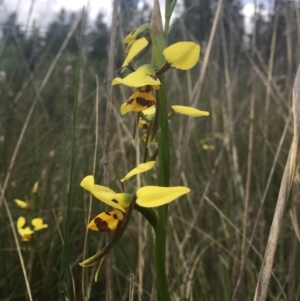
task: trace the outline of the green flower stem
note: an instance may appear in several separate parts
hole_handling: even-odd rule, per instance
[[[158,186],[169,186],[170,176],[170,153],[169,138],[168,115],[167,91],[165,78],[162,74],[159,78],[161,82],[160,88],[157,92],[157,110],[159,130],[157,134],[158,142]],[[167,279],[165,265],[166,232],[168,211],[168,205],[157,207],[157,224],[155,230],[155,262],[157,278],[158,296],[158,301],[171,301],[170,296]],[[166,0],[166,22],[165,33],[163,30],[161,14],[158,0],[154,0],[153,11],[151,19],[151,28],[150,32],[152,41],[152,64],[158,68],[161,68],[165,63],[163,51],[166,47],[166,41],[168,34],[168,29],[170,18],[177,0]]]
[[[166,84],[164,76],[160,76],[161,86],[158,92],[158,100],[159,110],[158,121],[159,125],[158,140],[158,186],[169,186],[170,174],[170,158],[169,135],[168,119],[167,100],[167,93]],[[168,204],[157,208],[158,217],[157,220],[157,226],[155,230],[156,239],[155,248],[155,262],[156,266],[159,300],[164,301],[169,301],[170,297],[165,267],[165,259],[166,233],[168,210]]]

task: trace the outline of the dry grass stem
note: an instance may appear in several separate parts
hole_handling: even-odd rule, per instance
[[[291,186],[293,181],[297,160],[299,146],[300,130],[300,65],[299,65],[294,84],[293,95],[293,105],[294,127],[294,132],[293,139],[285,168],[280,188],[272,224],[266,248],[265,254],[256,289],[254,300],[257,301],[265,301],[267,297],[269,284],[273,266],[274,259],[278,241],[279,233],[281,228],[283,215],[288,199]]]

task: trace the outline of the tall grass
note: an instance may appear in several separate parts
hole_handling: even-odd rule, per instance
[[[239,39],[235,12],[226,13],[226,6],[220,7],[220,14],[215,10],[215,22],[207,43],[202,43],[201,63],[188,73],[169,72],[166,77],[171,104],[196,104],[199,109],[211,111],[210,118],[191,121],[176,115],[170,124],[172,157],[177,157],[171,164],[171,184],[188,185],[193,192],[170,205],[170,220],[167,237],[167,275],[173,300],[221,301],[232,300],[252,300],[260,270],[293,131],[291,112],[293,82],[299,61],[300,24],[298,8],[285,4],[287,23],[290,29],[283,40],[278,37],[278,11],[273,18],[271,40],[261,43],[259,34],[252,46]],[[59,281],[64,225],[63,186],[68,184],[63,176],[63,167],[69,159],[72,149],[71,137],[76,73],[66,71],[67,65],[77,65],[63,49],[71,36],[66,36],[60,52],[53,59],[45,52],[33,72],[27,67],[28,63],[22,54],[22,45],[16,49],[14,64],[3,61],[7,45],[2,41],[0,67],[7,72],[6,82],[0,82],[0,180],[1,188],[0,211],[0,300],[56,300],[60,297]],[[105,300],[105,271],[101,269],[98,282],[94,282],[95,268],[83,270],[78,264],[83,258],[84,243],[89,213],[89,198],[78,185],[83,177],[94,172],[100,183],[103,177],[104,124],[107,78],[100,75],[98,86],[95,74],[99,72],[84,54],[88,51],[83,41],[78,116],[75,129],[77,140],[74,150],[74,160],[68,229],[70,264],[70,282],[63,282],[63,288],[70,291],[70,300]],[[154,256],[146,246],[155,244],[151,227],[134,211],[127,229],[113,251],[114,300],[156,300]],[[299,172],[296,167],[293,189],[283,219],[267,300],[300,300],[299,212]],[[125,89],[118,87],[112,102],[112,123],[110,133],[110,188],[121,190],[119,179],[136,164],[136,156],[143,156],[143,149],[132,145],[132,128],[134,121],[131,114],[120,117],[119,106],[126,98]],[[22,242],[13,232],[18,216],[26,214],[12,200],[30,198],[31,187],[38,180],[40,184],[32,214],[42,217],[50,227],[35,235],[32,242]],[[94,232],[86,236],[86,257],[105,246],[105,235]],[[170,28],[170,40],[180,40],[179,36],[172,36],[172,31],[188,40],[194,37],[180,17]],[[103,208],[95,199],[91,204],[91,216],[97,215]],[[121,48],[122,27],[120,22],[117,50]],[[27,72],[23,79],[19,71],[22,66]],[[130,182],[127,187],[134,190],[136,183]],[[45,101],[50,94],[54,102]],[[94,108],[99,100],[99,112]],[[155,152],[155,147],[151,146],[149,152]],[[63,112],[65,100],[67,112]]]

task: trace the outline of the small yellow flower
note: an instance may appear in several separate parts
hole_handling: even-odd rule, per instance
[[[43,221],[43,219],[41,218],[35,218],[33,219],[32,219],[31,223],[34,227],[33,231],[34,230],[35,231],[39,231],[43,229],[48,228],[48,224],[44,224]]]
[[[193,42],[179,42],[174,44],[173,44],[168,47],[164,49],[163,53],[167,62],[169,63],[171,67],[183,70],[187,70],[190,69],[195,66],[199,59],[200,53],[200,46],[197,44]]]
[[[17,199],[14,200],[19,207],[24,208],[28,208],[28,203],[27,203],[24,201]]]
[[[133,59],[146,47],[149,43],[147,39],[143,37],[143,38],[137,40],[133,43],[127,56],[122,66],[122,68],[128,66]]]
[[[120,180],[122,182],[126,181],[132,177],[133,176],[147,171],[153,168],[155,164],[156,161],[147,161],[149,162],[139,164],[138,166],[133,169],[128,173],[127,173],[125,177]]]
[[[187,115],[193,117],[197,117],[208,116],[209,114],[209,112],[205,111],[198,110],[198,109],[186,106],[185,106],[176,105],[172,106],[173,111],[180,114]]]
[[[190,192],[189,188],[183,186],[171,187],[149,186],[145,186],[137,190],[136,194],[137,200],[136,198],[136,203],[141,206],[150,208],[151,207],[157,207],[171,202],[181,196]]]
[[[136,87],[136,88],[149,85],[153,86],[161,85],[160,81],[156,75],[155,71],[152,65],[148,64],[147,64],[140,66],[137,70],[131,73],[122,79],[123,78],[116,78],[112,81],[112,85],[122,84],[129,87]]]
[[[18,232],[22,238],[22,241],[30,241],[34,232],[34,231],[31,230],[30,227],[24,227],[26,223],[26,221],[24,217],[22,216],[20,216],[17,221],[17,228]]]
[[[155,105],[156,101],[153,90],[152,86],[148,85],[147,86],[141,87],[136,89],[134,93],[129,97],[129,100],[121,105],[120,110],[121,114],[123,115],[131,111],[135,112],[139,112],[145,110],[150,107],[154,105]]]

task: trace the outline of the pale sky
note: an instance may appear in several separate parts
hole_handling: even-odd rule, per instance
[[[29,28],[34,19],[37,27],[38,25],[41,29],[46,28],[47,24],[52,21],[55,15],[63,8],[69,11],[73,11],[77,12],[81,10],[84,5],[88,12],[92,22],[95,19],[99,12],[101,12],[106,16],[105,19],[106,23],[110,24],[110,21],[112,9],[112,0],[0,0],[0,24],[4,21],[8,13],[14,11],[18,11],[18,22],[25,26],[28,22],[28,18],[30,15],[29,24]],[[245,5],[242,11],[246,18],[246,27],[248,27],[254,12],[254,8],[253,1],[249,0],[244,0]],[[162,10],[162,14],[164,14],[163,7],[164,9],[164,0],[160,0]],[[151,6],[152,0],[146,0]],[[178,5],[179,7],[182,1],[178,0]]]

